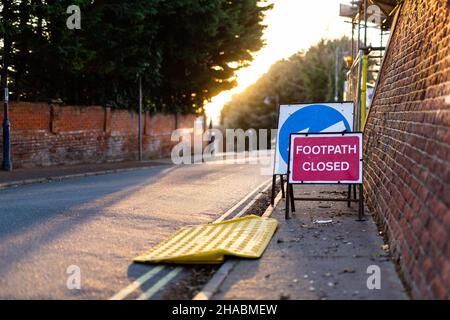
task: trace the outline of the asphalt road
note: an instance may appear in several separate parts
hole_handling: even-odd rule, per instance
[[[154,245],[184,225],[211,222],[270,177],[261,175],[259,164],[205,164],[184,166],[161,166],[127,172],[0,190],[0,299],[108,299],[153,267],[131,263],[132,258]],[[81,289],[68,289],[67,282],[70,276],[67,272],[70,265],[78,266],[81,273]],[[161,272],[160,278],[168,273]],[[137,290],[145,292],[145,287]]]

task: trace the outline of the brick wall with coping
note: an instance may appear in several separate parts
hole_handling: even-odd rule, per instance
[[[380,79],[365,128],[365,191],[367,203],[383,226],[389,239],[391,251],[398,260],[401,270],[414,298],[450,299],[450,233],[450,10],[446,0],[406,0],[403,4],[380,75]]]
[[[44,103],[33,103],[21,102],[10,104],[11,138],[12,159],[14,168],[87,163],[133,160],[138,158],[138,115],[135,111],[123,110],[115,110],[98,106],[61,106]],[[147,113],[143,114],[143,153],[144,159],[168,157],[172,147],[176,142],[171,141],[172,131],[177,128],[193,129],[195,119],[195,115],[152,114]],[[0,123],[3,123],[3,111],[0,117]],[[2,146],[2,139],[0,139],[0,151]],[[0,135],[3,133],[0,127]]]

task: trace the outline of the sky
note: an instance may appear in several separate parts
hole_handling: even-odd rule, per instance
[[[242,92],[250,85],[256,82],[262,75],[268,71],[271,65],[277,61],[288,57],[301,50],[306,50],[322,38],[338,38],[344,35],[351,37],[351,27],[343,18],[339,17],[339,3],[349,4],[349,0],[270,0],[275,5],[272,10],[267,12],[263,24],[267,25],[263,37],[266,44],[261,50],[254,54],[254,59],[250,66],[236,72],[238,85],[234,89],[223,92],[215,97],[205,107],[208,118],[212,119],[214,123],[218,123],[220,111],[225,103],[231,100],[233,94]]]

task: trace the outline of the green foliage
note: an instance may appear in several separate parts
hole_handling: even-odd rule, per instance
[[[350,39],[344,38],[336,40],[322,40],[306,52],[300,52],[287,59],[275,63],[266,74],[261,77],[255,84],[246,89],[243,93],[233,96],[232,100],[224,106],[221,115],[222,125],[227,128],[241,128],[245,130],[251,128],[257,129],[264,128],[276,128],[277,112],[277,99],[282,103],[304,103],[330,101],[334,100],[335,80],[335,56],[336,48],[342,52],[350,49]],[[343,97],[343,83],[345,75],[344,62],[340,55],[339,90],[339,97]]]
[[[236,84],[233,76],[235,69],[229,66],[230,62],[237,62],[239,67],[246,66],[252,59],[250,52],[258,50],[262,44],[261,38],[263,29],[260,23],[264,9],[257,5],[258,1],[253,0],[237,1],[206,0],[176,1],[164,1],[162,10],[160,39],[157,40],[161,45],[164,58],[161,71],[163,84],[159,95],[163,102],[181,109],[191,105],[202,106],[205,100],[208,100],[222,91],[232,88]]]
[[[87,104],[98,104],[134,108],[137,102],[138,78],[142,77],[145,106],[148,110],[174,112],[195,112],[202,108],[205,101],[222,91],[236,85],[233,76],[235,70],[228,65],[233,62],[240,68],[251,61],[251,52],[259,50],[263,43],[261,39],[263,28],[261,24],[263,13],[271,6],[261,6],[257,0],[135,0],[131,1],[115,0],[104,1],[100,0],[1,0],[0,29],[3,39],[10,37],[13,46],[9,52],[9,61],[11,97],[16,100],[37,100],[60,99],[66,103]],[[81,8],[81,30],[70,30],[66,27],[67,7],[74,4]],[[2,57],[5,50],[2,45]]]

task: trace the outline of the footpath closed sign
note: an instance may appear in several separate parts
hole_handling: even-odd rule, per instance
[[[283,175],[287,174],[288,164],[288,157],[289,139],[291,133],[318,133],[353,132],[354,110],[354,106],[353,102],[340,102],[338,103],[325,103],[280,105],[278,119],[278,131],[275,156],[274,171],[274,175]]]
[[[317,134],[295,133],[290,135],[289,162],[289,183],[294,184],[308,183],[351,184],[362,184],[362,133],[329,133]]]

